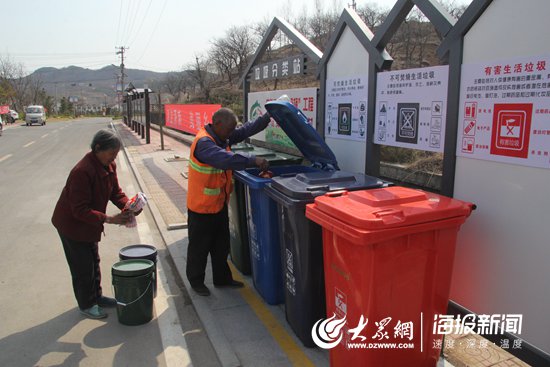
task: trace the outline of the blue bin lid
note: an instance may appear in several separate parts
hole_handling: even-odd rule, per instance
[[[353,173],[342,171],[319,171],[317,172],[310,172],[300,173],[292,177],[274,177],[271,183],[271,187],[290,198],[297,200],[304,200],[309,202],[313,202],[315,197],[322,195],[328,192],[343,190],[351,191],[384,187],[391,184],[378,178],[358,173]]]
[[[273,101],[266,103],[265,108],[305,157],[316,166],[323,169],[339,169],[335,155],[314,128],[308,124],[306,116],[300,110],[290,103],[285,101]]]

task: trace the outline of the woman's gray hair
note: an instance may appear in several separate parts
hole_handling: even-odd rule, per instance
[[[112,149],[120,149],[122,144],[120,140],[116,134],[112,131],[107,129],[102,129],[97,132],[94,136],[91,143],[91,148],[94,153],[101,151]]]

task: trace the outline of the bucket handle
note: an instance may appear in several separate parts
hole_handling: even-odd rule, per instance
[[[136,299],[131,302],[127,303],[124,303],[119,301],[115,298],[116,302],[117,300],[117,305],[124,307],[131,305],[140,300],[147,292],[155,279],[155,274],[153,273],[152,275],[152,279],[150,280],[148,285],[144,292]],[[112,287],[111,285],[113,292],[113,294],[115,294],[113,285]]]

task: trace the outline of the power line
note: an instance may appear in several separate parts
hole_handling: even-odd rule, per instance
[[[119,17],[117,29],[116,41],[118,44],[119,33],[121,21],[122,11],[122,4],[123,0],[120,0],[120,4]]]
[[[160,20],[162,16],[167,3],[167,0],[165,0],[162,8],[156,23],[151,33],[150,32],[150,37],[145,47],[143,52],[139,58],[138,57],[137,62],[139,62],[144,55],[147,50],[149,45],[156,30],[159,24]]]
[[[103,57],[98,59],[91,59],[69,60],[71,59],[65,60],[49,60],[50,64],[52,64],[47,67],[55,67],[54,64],[61,65],[68,65],[60,67],[74,66],[91,65],[89,66],[98,65],[108,65],[112,64],[112,58],[105,58]],[[49,61],[38,60],[33,60],[28,63],[24,64],[27,66],[38,66],[43,65]]]
[[[130,39],[132,35],[132,33],[137,16],[138,18],[139,11],[141,4],[141,0],[138,0],[138,2],[133,16],[130,24],[130,27],[126,36],[126,38],[124,43],[127,44]]]
[[[132,0],[128,0],[128,5],[125,16],[125,20],[123,30],[120,38],[121,42],[125,37],[128,25],[128,21],[130,17],[130,10],[132,2]]]
[[[22,57],[20,56],[29,57],[43,57],[47,58],[49,57],[53,58],[62,57],[84,57],[97,56],[97,57],[111,54],[111,52],[91,52],[89,53],[10,53],[5,55],[13,56]]]
[[[144,13],[141,21],[138,28],[137,32],[134,33],[134,37],[132,41],[129,44],[130,48],[136,40],[139,34],[147,16],[149,12],[150,7],[152,3],[152,0],[150,0],[148,5]]]

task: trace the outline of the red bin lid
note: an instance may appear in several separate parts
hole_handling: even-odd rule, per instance
[[[461,216],[467,217],[471,212],[473,204],[431,193],[397,186],[383,188],[349,192],[334,192],[315,198],[315,209],[323,212],[338,221],[357,228],[367,230],[374,230],[385,229],[438,221]]]

